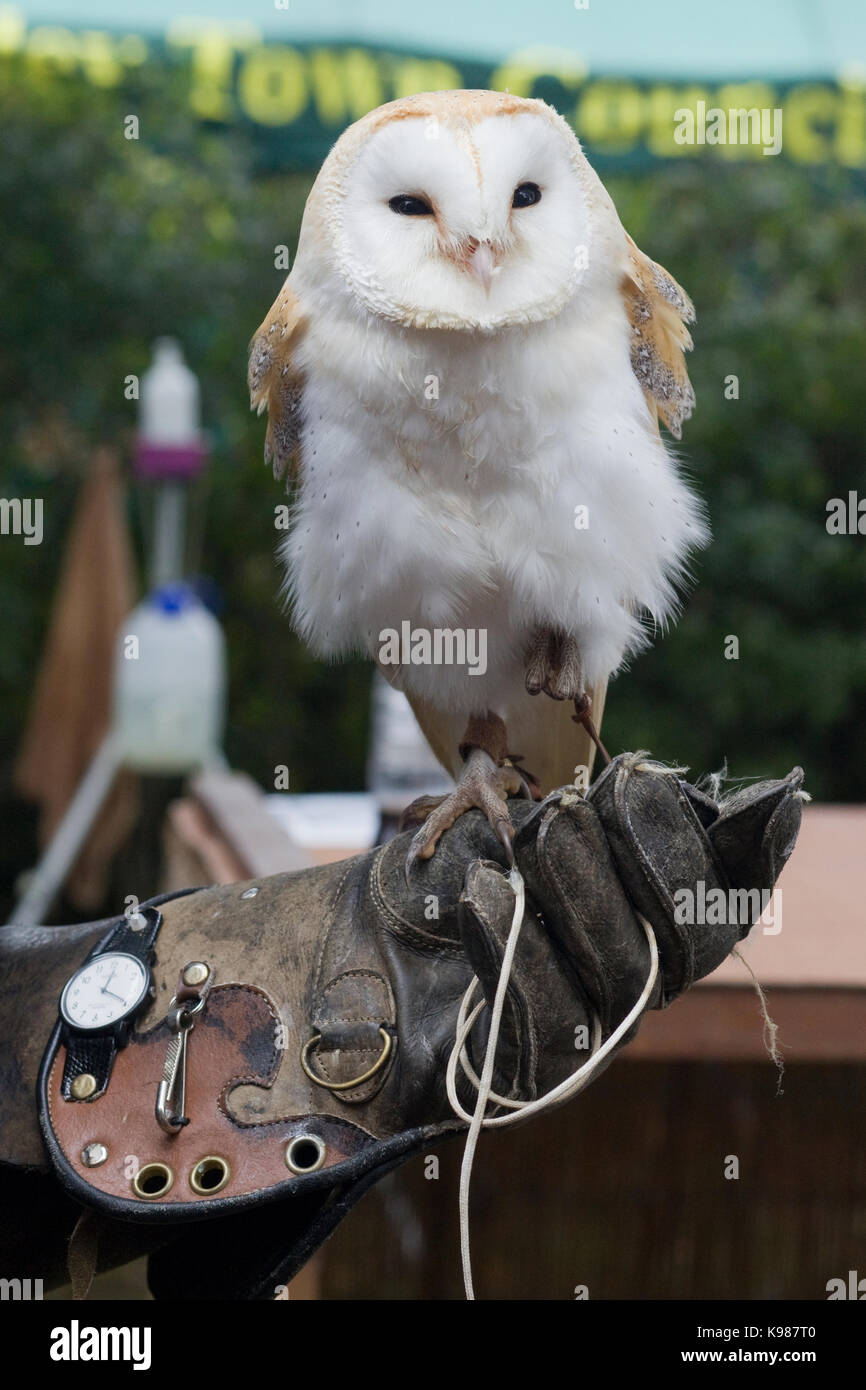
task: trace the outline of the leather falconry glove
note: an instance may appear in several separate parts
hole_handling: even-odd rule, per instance
[[[445,1083],[461,1002],[475,976],[485,1001],[466,1044],[467,1069],[457,1067],[457,1097],[471,1115],[477,1094],[465,1070],[481,1075],[490,1015],[515,906],[501,844],[481,814],[463,815],[406,883],[404,868],[410,834],[342,863],[153,900],[138,916],[76,927],[0,930],[0,1043],[11,1062],[0,1095],[0,1158],[12,1167],[51,1170],[65,1192],[67,1230],[84,1205],[100,1213],[102,1259],[116,1262],[150,1250],[150,1287],[158,1298],[268,1298],[302,1266],[369,1186],[406,1158],[466,1129],[449,1102]],[[800,821],[802,771],[751,786],[719,803],[643,753],[615,757],[586,794],[564,787],[537,804],[512,800],[515,861],[526,882],[526,909],[503,1010],[492,1089],[497,1096],[526,1102],[543,1096],[574,1073],[576,1029],[606,1040],[638,1001],[650,975],[649,923],[660,962],[648,1007],[661,1008],[717,967],[755,921],[793,848]],[[92,987],[107,974],[99,956],[130,950],[130,927],[144,929],[152,951],[152,989],[128,1033],[113,1049],[57,1021],[57,998],[67,979],[88,959]],[[723,925],[682,925],[676,907],[683,891],[700,896],[701,884],[743,904]],[[33,1225],[14,1258],[32,1264]],[[39,1129],[31,1096],[42,1051],[38,1083]],[[112,974],[108,994],[124,990]]]

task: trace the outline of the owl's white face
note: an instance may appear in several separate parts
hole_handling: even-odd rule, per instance
[[[363,144],[332,207],[338,264],[353,293],[373,312],[411,327],[483,330],[548,319],[560,311],[579,288],[589,257],[591,214],[572,143],[544,117],[533,112],[488,116],[474,124],[433,122],[420,118],[395,120],[374,131]]]

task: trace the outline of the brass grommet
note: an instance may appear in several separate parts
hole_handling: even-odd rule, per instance
[[[306,1134],[297,1136],[287,1144],[285,1155],[285,1161],[288,1168],[297,1175],[307,1174],[315,1171],[323,1165],[326,1154],[326,1147],[322,1140],[317,1136]]]
[[[172,1170],[167,1164],[160,1162],[152,1162],[142,1166],[132,1180],[132,1187],[135,1194],[143,1200],[157,1200],[164,1196],[173,1186],[174,1175]]]
[[[89,1073],[82,1073],[73,1079],[70,1086],[70,1091],[74,1099],[79,1100],[85,1100],[94,1094],[97,1089],[97,1082],[95,1076]]]
[[[197,1194],[204,1196],[213,1196],[225,1187],[231,1176],[231,1170],[228,1161],[219,1156],[209,1155],[202,1158],[195,1164],[190,1173],[189,1180],[190,1185]]]

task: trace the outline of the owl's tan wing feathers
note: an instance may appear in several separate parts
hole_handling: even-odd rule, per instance
[[[295,359],[297,347],[304,330],[304,318],[298,298],[285,284],[268,314],[254,336],[250,348],[248,375],[251,405],[259,414],[268,409],[268,425],[265,447],[265,461],[272,464],[275,478],[297,469],[300,438],[303,378]]]
[[[680,439],[682,422],[689,418],[696,402],[686,369],[684,353],[692,348],[692,340],[686,325],[694,321],[695,313],[691,300],[667,271],[639,250],[627,233],[627,266],[621,289],[632,332],[631,361],[632,367],[652,409],[676,438]]]

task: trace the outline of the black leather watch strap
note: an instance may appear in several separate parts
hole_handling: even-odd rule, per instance
[[[125,1041],[126,1028],[123,1022],[110,1032],[92,1033],[76,1028],[63,1021],[63,1040],[66,1046],[66,1056],[60,1094],[67,1100],[89,1100],[102,1093],[107,1086],[118,1047]],[[162,914],[153,906],[120,918],[114,929],[87,958],[85,964],[109,952],[123,952],[136,956],[150,970],[154,947],[162,921]],[[92,1076],[96,1085],[73,1087],[78,1077]]]
[[[150,965],[154,946],[162,921],[162,914],[154,907],[141,909],[135,914],[124,916],[109,939],[102,947],[98,954],[109,952],[126,952],[140,958],[146,965]]]
[[[89,1035],[69,1030],[67,1036],[67,1053],[62,1082],[62,1096],[67,1100],[78,1099],[71,1087],[78,1076],[93,1075],[96,1083],[95,1087],[79,1099],[88,1099],[102,1092],[108,1082],[117,1048],[115,1034]]]

